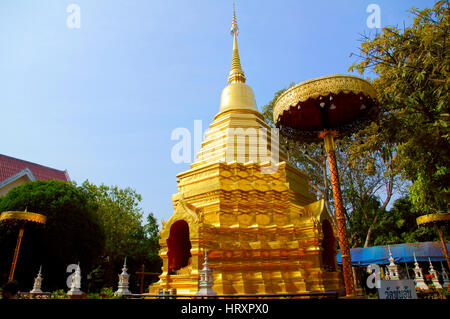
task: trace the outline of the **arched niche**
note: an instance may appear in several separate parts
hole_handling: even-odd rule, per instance
[[[184,220],[179,220],[174,222],[170,228],[170,232],[169,237],[167,240],[168,254],[168,274],[175,274],[177,270],[178,270],[188,265],[191,254],[191,244],[189,234],[189,227],[188,223]]]

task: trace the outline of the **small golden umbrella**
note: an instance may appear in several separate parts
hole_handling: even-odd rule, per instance
[[[430,214],[421,216],[416,219],[417,224],[420,226],[436,226],[439,234],[443,252],[446,258],[449,269],[450,267],[450,261],[445,241],[444,240],[442,228],[446,225],[450,223],[450,213],[436,213],[434,214]]]
[[[13,259],[9,276],[7,281],[13,281],[14,273],[17,261],[20,248],[21,242],[26,224],[32,222],[40,224],[46,224],[46,216],[41,214],[28,212],[25,210],[24,212],[20,211],[11,211],[3,212],[0,216],[0,222],[10,224],[17,224],[19,227],[19,232],[17,240]]]

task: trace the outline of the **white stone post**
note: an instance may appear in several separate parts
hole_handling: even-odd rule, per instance
[[[115,293],[114,295],[120,295],[124,296],[131,295],[131,293],[129,290],[129,276],[131,276],[127,273],[126,260],[126,256],[125,259],[124,264],[122,269],[122,273],[118,275],[119,277],[118,289]]]
[[[389,274],[389,276],[388,274],[389,280],[400,280],[400,278],[398,270],[398,266],[394,263],[394,259],[391,252],[390,247],[388,244],[389,254],[389,258],[390,264],[387,266]]]
[[[212,288],[213,285],[212,270],[208,268],[209,264],[207,258],[207,249],[205,249],[205,256],[203,265],[203,269],[198,273],[200,273],[199,290],[196,294],[197,295],[216,296],[217,294]]]
[[[424,280],[422,270],[419,266],[418,262],[417,261],[415,253],[414,254],[415,266],[414,271],[415,275],[416,287],[420,289],[425,291],[429,290],[429,289]]]
[[[38,294],[42,293],[41,286],[43,278],[41,276],[41,270],[42,266],[41,265],[37,276],[34,281],[33,289],[30,292],[30,294]]]
[[[443,265],[441,261],[441,273],[443,280],[443,285],[442,283],[443,288],[449,288],[450,286],[449,276],[448,275],[446,271],[444,266]]]
[[[429,259],[428,257],[430,266],[429,271],[429,273],[432,277],[432,282],[435,288],[438,289],[442,289],[442,285],[439,282],[438,274],[436,270],[435,271],[433,266],[430,257]]]

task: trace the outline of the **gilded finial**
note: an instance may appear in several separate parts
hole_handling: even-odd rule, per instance
[[[235,6],[233,3],[233,16],[231,29],[231,33],[233,36],[233,53],[231,70],[229,74],[228,80],[229,84],[238,82],[245,83],[246,79],[240,63],[237,41],[237,35],[239,32],[235,11]]]
[[[235,5],[233,2],[233,13],[232,26],[230,32],[231,30],[231,34],[232,34],[236,33],[236,35],[239,31],[237,23],[236,15],[235,14]]]

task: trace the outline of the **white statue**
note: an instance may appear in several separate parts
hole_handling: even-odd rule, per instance
[[[34,281],[33,289],[30,292],[30,294],[38,294],[43,293],[41,289],[41,286],[43,278],[41,276],[41,271],[42,265],[39,270],[38,274]]]
[[[129,288],[129,274],[127,273],[126,260],[126,256],[125,259],[124,264],[122,269],[122,273],[118,275],[119,277],[118,289],[115,293],[116,297],[118,295],[126,296],[127,295],[131,295],[131,293],[128,288]]]
[[[416,258],[415,252],[414,251],[415,269],[414,267],[415,279],[415,283],[416,287],[420,289],[425,291],[429,290],[429,289],[424,280],[422,270],[419,266],[419,265]]]
[[[81,286],[81,272],[80,267],[78,262],[78,267],[77,267],[75,272],[72,278],[71,287],[67,294],[70,295],[82,295],[82,291],[80,290]]]
[[[200,275],[199,286],[199,290],[196,295],[216,296],[217,294],[212,288],[213,285],[212,270],[208,268],[209,264],[207,258],[207,249],[205,249],[205,256],[203,265],[203,269],[199,271]]]
[[[428,258],[429,260],[430,266],[429,270],[429,274],[430,274],[432,278],[432,282],[435,288],[438,289],[442,289],[442,285],[439,282],[438,274],[436,270],[435,271],[430,258]]]

